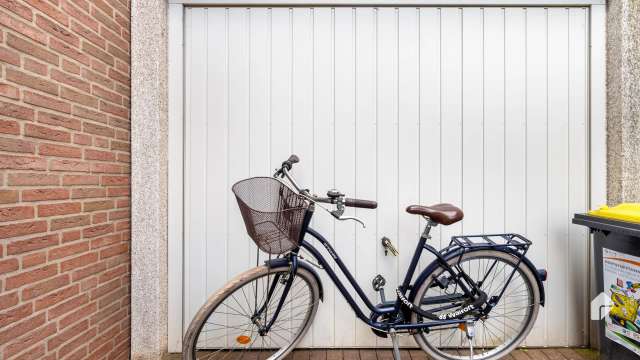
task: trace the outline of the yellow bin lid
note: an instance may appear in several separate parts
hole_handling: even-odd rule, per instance
[[[589,211],[589,215],[623,221],[636,223],[640,223],[640,203],[624,203],[613,207],[603,206],[598,209]]]

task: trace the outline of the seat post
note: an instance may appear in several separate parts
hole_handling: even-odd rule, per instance
[[[433,221],[428,217],[426,216],[422,216],[427,220],[427,224],[426,224],[422,234],[421,237],[425,239],[425,241],[429,239],[430,237],[429,233],[430,233],[432,227],[434,227],[438,225],[439,224]]]
[[[429,234],[432,227],[438,224],[432,221],[432,220],[425,216],[425,219],[427,219],[427,223],[423,232],[419,239],[414,253],[408,269],[404,280],[400,288],[403,293],[409,288],[410,282],[413,277],[415,271],[424,247],[426,242],[430,238]]]

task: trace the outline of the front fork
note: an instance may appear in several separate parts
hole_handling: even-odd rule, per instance
[[[282,308],[290,290],[298,268],[298,261],[297,254],[289,255],[290,263],[290,269],[287,277],[285,280],[285,286],[283,290],[276,309],[268,323],[264,324],[259,323],[262,318],[264,313],[264,319],[268,319],[268,310],[271,299],[280,280],[281,274],[274,275],[273,283],[269,285],[269,289],[265,300],[261,307],[254,314],[251,319],[253,323],[258,326],[258,331],[261,336],[265,336],[274,324]]]

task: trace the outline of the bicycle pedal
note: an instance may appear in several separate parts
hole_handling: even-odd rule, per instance
[[[385,252],[385,256],[387,256],[389,251],[394,256],[398,256],[399,254],[398,250],[395,247],[392,243],[390,239],[385,236],[381,239],[381,243],[383,247]]]
[[[378,274],[379,275],[376,275],[372,281],[372,285],[374,290],[380,294],[381,300],[383,302],[385,302],[385,298],[384,287],[386,284],[386,280],[382,275]]]

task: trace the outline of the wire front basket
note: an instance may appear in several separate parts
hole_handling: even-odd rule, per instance
[[[305,221],[305,215],[310,203],[302,196],[298,194],[277,179],[269,177],[253,177],[238,182],[233,185],[232,190],[236,197],[248,234],[262,251],[272,254],[281,254],[298,247]]]

